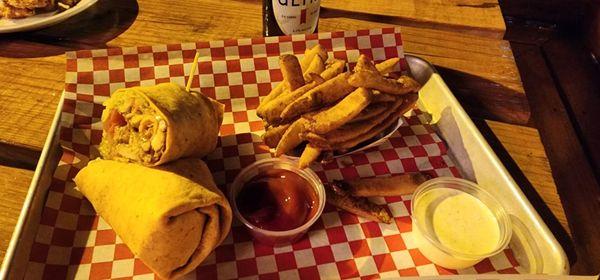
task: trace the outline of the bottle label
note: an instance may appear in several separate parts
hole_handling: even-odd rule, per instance
[[[272,0],[274,13],[276,21],[279,27],[286,35],[295,34],[307,34],[314,33],[319,18],[320,0]]]

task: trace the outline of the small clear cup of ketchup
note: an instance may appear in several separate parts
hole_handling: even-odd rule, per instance
[[[270,245],[282,245],[292,243],[300,239],[321,215],[326,201],[324,186],[316,174],[310,169],[299,169],[296,162],[280,158],[272,158],[260,160],[243,169],[236,177],[230,188],[229,197],[235,215],[247,228],[251,234],[257,241]]]

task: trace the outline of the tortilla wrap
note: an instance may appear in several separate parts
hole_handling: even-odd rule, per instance
[[[114,230],[135,255],[139,258],[161,278],[178,278],[193,270],[224,240],[230,229],[232,218],[231,208],[227,200],[216,186],[208,168],[202,160],[194,158],[177,160],[172,163],[152,168],[136,164],[100,159],[92,161],[78,173],[74,180],[78,188],[91,203],[96,211]]]
[[[99,149],[103,158],[120,161],[140,163],[144,165],[155,166],[181,158],[190,156],[203,157],[216,148],[219,129],[223,118],[223,105],[215,100],[194,92],[189,93],[181,86],[171,83],[164,83],[154,86],[125,88],[115,91],[109,99],[104,102],[105,109],[102,114],[103,136]]]

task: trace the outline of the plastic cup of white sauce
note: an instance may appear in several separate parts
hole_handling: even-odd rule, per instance
[[[414,194],[411,207],[412,213],[412,227],[413,237],[417,246],[423,255],[437,265],[451,269],[463,269],[474,265],[484,259],[499,253],[505,249],[509,242],[512,234],[510,220],[502,206],[494,197],[477,185],[467,180],[448,177],[440,177],[428,181],[419,186]]]

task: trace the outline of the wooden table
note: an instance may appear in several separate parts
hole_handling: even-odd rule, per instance
[[[159,44],[261,36],[261,1],[220,0],[176,1],[141,0],[101,1],[85,13],[57,26],[36,32],[0,36],[0,111],[4,119],[0,124],[0,213],[0,258],[3,257],[42,147],[63,87],[65,62],[64,52],[68,50]],[[418,55],[434,63],[512,174],[538,209],[555,234],[563,236],[568,227],[537,129],[523,125],[529,123],[529,108],[509,43],[499,39],[503,37],[505,28],[498,4],[494,1],[469,0],[459,1],[416,0],[412,1],[372,0],[366,6],[361,0],[345,1],[323,0],[319,31],[363,29],[395,25],[403,25],[403,39],[406,53]]]

